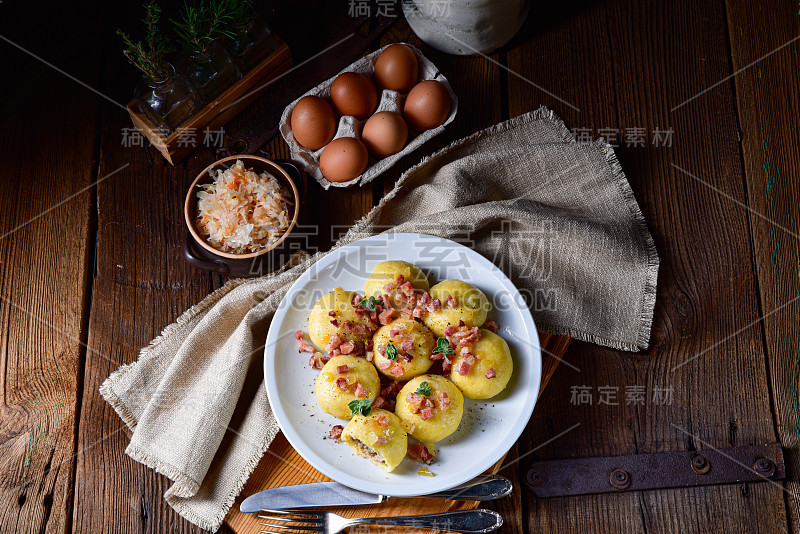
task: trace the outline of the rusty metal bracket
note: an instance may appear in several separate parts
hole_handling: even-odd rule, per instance
[[[778,443],[721,449],[710,449],[699,451],[653,453],[611,457],[583,458],[542,461],[532,464],[526,478],[527,484],[537,497],[552,497],[624,491],[646,490],[735,483],[783,480],[786,476],[783,452]]]

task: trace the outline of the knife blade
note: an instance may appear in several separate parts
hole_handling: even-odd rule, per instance
[[[255,513],[265,509],[289,509],[313,507],[346,506],[376,504],[386,501],[389,497],[356,490],[335,482],[319,482],[286,486],[268,489],[249,496],[240,505],[240,512],[245,513]],[[423,496],[429,497],[458,500],[472,500],[483,501],[496,499],[509,495],[513,489],[513,485],[508,479],[495,475],[482,475],[469,482],[445,491]]]

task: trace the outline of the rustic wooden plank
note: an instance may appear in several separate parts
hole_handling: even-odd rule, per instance
[[[797,334],[800,317],[800,285],[798,279],[798,186],[797,177],[800,170],[800,153],[797,126],[800,72],[797,3],[787,0],[773,3],[769,9],[758,9],[758,16],[753,16],[754,6],[746,2],[726,1],[733,72],[740,73],[723,85],[735,84],[745,179],[750,210],[749,217],[757,272],[766,351],[774,415],[779,440],[786,449],[797,450],[800,407],[797,399],[800,347]],[[800,490],[796,477],[789,477],[783,484],[791,532],[800,531],[800,511],[796,496]],[[717,87],[686,106],[700,107],[717,95]],[[788,454],[789,471],[797,474],[800,462],[796,454]],[[742,212],[742,208],[731,201],[730,209]]]
[[[0,197],[3,205],[0,225],[0,457],[0,532],[66,532],[70,530],[74,472],[75,430],[81,383],[81,360],[87,355],[84,347],[94,233],[92,218],[93,194],[91,186],[96,177],[96,118],[98,98],[75,82],[6,42],[0,42],[2,88],[0,95],[0,152],[4,160],[0,170]],[[81,58],[52,43],[63,43],[62,22],[80,31],[98,22],[93,16],[81,18],[70,7],[54,8],[52,22],[40,21],[36,34],[20,30],[32,16],[24,6],[13,6],[12,13],[4,14],[4,37],[88,83],[96,83],[99,54],[87,48]],[[87,39],[77,36],[71,47],[87,47]]]
[[[97,189],[97,262],[88,339],[91,355],[86,359],[74,492],[75,498],[73,530],[77,532],[202,532],[169,508],[162,496],[172,482],[124,455],[130,436],[124,424],[98,392],[99,385],[118,367],[136,360],[140,349],[156,336],[181,313],[200,300],[213,288],[211,275],[193,268],[184,261],[180,244],[184,230],[182,210],[184,197],[192,178],[183,166],[172,167],[152,149],[153,166],[148,166],[142,147],[122,147],[126,128],[132,127],[129,115],[112,105],[103,105],[100,170],[101,175],[128,162],[128,167],[113,179],[102,182]],[[104,80],[100,89],[118,102],[127,102],[138,79],[137,73],[122,58],[118,39],[113,34],[114,26],[129,27],[141,18],[141,6],[117,4],[107,15],[112,19],[103,25],[102,44],[110,51],[105,56]]]
[[[773,441],[774,437],[760,331],[746,327],[758,318],[746,214],[732,209],[728,202],[669,164],[674,163],[714,182],[715,186],[741,202],[746,202],[738,153],[734,99],[730,87],[723,86],[700,106],[682,108],[671,114],[671,107],[730,74],[725,37],[725,14],[722,2],[695,4],[673,2],[665,4],[629,5],[615,4],[593,5],[571,18],[568,25],[533,26],[529,43],[509,52],[509,67],[557,96],[543,95],[515,76],[509,76],[511,117],[546,102],[560,114],[571,128],[587,129],[593,137],[618,129],[618,154],[652,230],[661,256],[658,300],[650,351],[644,354],[628,354],[574,342],[564,361],[575,367],[556,374],[534,415],[526,447],[533,457],[550,458],[622,454],[639,451],[680,450]],[[728,486],[530,501],[528,512],[531,531],[677,532],[715,531],[744,532],[781,530],[786,522],[782,496],[769,483],[743,486]],[[672,147],[653,146],[652,137],[656,129],[674,130]],[[644,146],[626,146],[628,128],[643,128],[646,134]],[[593,404],[568,404],[584,384],[590,387]],[[637,394],[636,386],[645,387],[646,401],[626,403],[626,394]],[[567,8],[552,7],[553,13],[540,13],[539,20],[558,19]],[[617,396],[598,405],[604,386]],[[729,342],[718,343],[741,329]],[[672,390],[672,403],[663,398]],[[744,383],[750,394],[741,394]],[[561,100],[579,108],[579,113]]]

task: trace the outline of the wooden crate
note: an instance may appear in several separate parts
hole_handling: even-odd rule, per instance
[[[282,434],[279,433],[251,476],[226,517],[225,522],[236,534],[256,534],[260,529],[258,523],[257,514],[244,514],[239,511],[239,505],[244,498],[265,489],[289,485],[330,480],[312,467],[294,450]],[[456,501],[441,499],[392,498],[386,502],[374,505],[328,508],[333,512],[349,518],[383,516],[410,515],[472,509],[478,506],[478,501]],[[542,378],[539,397],[543,392],[570,343],[571,338],[540,333],[540,341],[543,357]],[[498,473],[503,465],[505,456],[486,472],[493,474]]]
[[[277,49],[249,72],[169,135],[165,136],[138,108],[134,98],[126,105],[134,125],[161,153],[167,161],[174,165],[180,161],[202,143],[206,130],[216,130],[225,124],[262,94],[268,86],[268,82],[289,70],[292,64],[289,47],[277,37]]]

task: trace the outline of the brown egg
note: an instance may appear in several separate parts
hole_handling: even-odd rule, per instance
[[[404,107],[404,115],[408,125],[418,132],[435,128],[443,124],[449,115],[451,107],[451,99],[449,91],[443,84],[435,80],[427,80],[419,83],[408,94]]]
[[[294,136],[298,143],[304,147],[314,151],[320,149],[333,139],[336,132],[336,120],[333,111],[328,103],[320,97],[314,96],[305,96],[298,101],[291,113],[290,125]]]
[[[405,146],[408,136],[408,127],[399,113],[388,111],[383,111],[375,114],[368,119],[364,126],[362,133],[362,140],[370,154],[378,158],[383,158],[400,152]]]
[[[368,160],[367,150],[362,142],[354,138],[344,137],[333,140],[325,147],[320,156],[320,169],[325,178],[332,182],[345,182],[356,178],[365,170]]]
[[[402,44],[393,44],[386,48],[379,56],[375,64],[375,80],[379,86],[402,93],[407,93],[413,88],[417,81],[419,68],[416,54],[409,47]]]
[[[334,81],[331,87],[331,99],[336,112],[340,114],[353,116],[360,120],[364,120],[374,112],[378,104],[378,96],[375,87],[367,77],[359,73],[347,72],[339,75]]]

